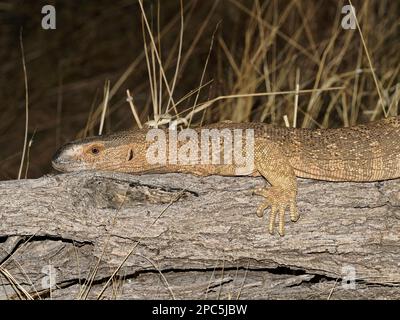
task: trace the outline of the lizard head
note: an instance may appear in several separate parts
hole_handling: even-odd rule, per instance
[[[53,167],[62,172],[89,170],[98,170],[128,172],[140,172],[147,169],[142,157],[146,150],[146,139],[145,130],[130,130],[108,135],[91,137],[67,143],[58,150],[53,157],[52,162]]]

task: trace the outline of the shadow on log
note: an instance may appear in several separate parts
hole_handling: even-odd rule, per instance
[[[37,298],[70,299],[158,298],[195,299],[295,299],[400,298],[400,180],[372,183],[334,183],[299,180],[298,206],[301,217],[297,223],[287,222],[285,238],[267,234],[267,218],[261,219],[254,214],[262,198],[251,194],[251,190],[265,183],[262,178],[213,176],[205,177],[177,174],[135,176],[122,174],[83,172],[43,177],[39,179],[0,182],[0,299]]]

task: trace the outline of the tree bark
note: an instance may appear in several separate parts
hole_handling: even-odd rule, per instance
[[[147,175],[140,176],[99,172],[81,172],[48,176],[34,180],[0,181],[0,299],[52,298],[57,299],[112,299],[116,298],[175,299],[329,299],[400,298],[400,194],[400,180],[371,183],[333,183],[299,179],[298,207],[301,217],[295,224],[287,220],[285,237],[267,234],[267,215],[262,220],[254,214],[262,198],[251,194],[253,189],[266,183],[262,178],[242,177],[199,177],[181,174]]]

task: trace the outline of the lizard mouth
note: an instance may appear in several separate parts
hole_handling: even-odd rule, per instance
[[[58,159],[53,159],[52,162],[52,167],[57,170],[62,172],[66,172],[69,171],[65,168],[67,167],[67,163],[63,163],[57,160]]]
[[[65,172],[72,171],[67,169],[70,168],[70,162],[66,161],[65,161],[61,159],[55,155],[52,160],[52,167],[57,170],[63,172]]]

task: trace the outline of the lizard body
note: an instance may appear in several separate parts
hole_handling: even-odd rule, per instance
[[[273,233],[276,215],[279,214],[279,234],[284,235],[284,212],[289,209],[292,222],[298,219],[296,204],[297,185],[295,176],[330,181],[345,181],[364,182],[386,180],[400,177],[400,116],[351,127],[332,129],[310,129],[280,128],[260,123],[220,123],[195,129],[194,133],[201,137],[203,130],[223,132],[246,131],[250,130],[253,134],[253,141],[240,137],[239,151],[246,160],[251,159],[254,165],[238,172],[238,164],[233,161],[216,163],[199,161],[202,139],[195,140],[195,157],[184,163],[179,163],[179,156],[169,153],[168,148],[165,153],[166,163],[150,163],[146,156],[154,141],[146,138],[151,129],[136,129],[107,135],[88,138],[68,143],[58,150],[53,159],[53,167],[61,171],[75,171],[91,169],[132,173],[164,172],[181,172],[199,175],[240,175],[263,176],[272,186],[255,189],[255,193],[265,197],[265,201],[258,207],[257,215],[262,216],[266,208],[271,207],[269,225],[269,232]],[[224,144],[225,139],[217,140],[217,152],[222,158],[229,145]],[[170,130],[164,130],[167,146],[175,139]],[[177,149],[183,148],[188,140],[178,138]],[[206,146],[211,148],[213,140],[206,140]],[[232,134],[228,140],[236,136]]]

